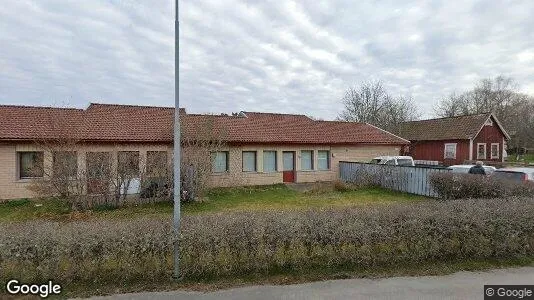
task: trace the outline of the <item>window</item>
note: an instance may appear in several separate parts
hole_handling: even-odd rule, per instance
[[[389,165],[396,165],[395,162],[395,161],[396,160],[392,159],[385,162],[387,163],[384,164]]]
[[[107,152],[88,152],[86,155],[86,164],[87,174],[89,178],[103,178],[107,176],[111,173],[111,153]]]
[[[243,168],[243,172],[254,172],[257,170],[256,165],[256,151],[243,151],[242,154],[243,163],[242,168]]]
[[[218,151],[220,152],[215,152],[211,155],[213,155],[213,160],[212,171],[216,173],[219,173],[226,172],[229,170],[228,166],[229,152],[225,151]]]
[[[413,160],[411,159],[397,159],[397,164],[400,166],[413,166],[414,164]]]
[[[301,170],[313,170],[313,151],[309,150],[302,150],[301,153]]]
[[[498,159],[499,157],[499,150],[500,144],[498,143],[492,143],[491,146],[491,154],[490,154],[492,159]]]
[[[276,172],[277,158],[276,156],[277,152],[275,151],[263,151],[263,172]]]
[[[166,176],[167,172],[168,161],[167,152],[165,151],[147,151],[146,166],[146,172],[149,177],[161,177]]]
[[[111,177],[111,152],[87,152],[86,155],[87,184],[87,192],[90,194],[96,194],[94,193],[103,194],[109,192],[109,181]]]
[[[330,166],[330,154],[329,156],[330,151],[321,150],[319,151],[318,152],[318,169],[321,170],[329,170]]]
[[[19,166],[19,179],[30,178],[36,178],[43,177],[44,171],[44,152],[18,152]]]
[[[484,143],[478,143],[477,146],[477,159],[486,159],[486,144]]]
[[[119,176],[139,176],[139,151],[119,151],[117,157],[118,161],[117,168],[117,172]]]
[[[455,143],[447,143],[445,144],[444,155],[444,159],[456,159],[457,144]]]
[[[60,177],[76,177],[77,173],[77,153],[73,151],[63,151],[59,152],[53,152],[53,176],[57,178]]]

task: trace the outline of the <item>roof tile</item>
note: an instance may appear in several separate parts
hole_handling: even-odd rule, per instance
[[[98,104],[91,104],[86,110],[26,107],[16,106],[0,106],[0,139],[9,140],[28,140],[44,138],[52,139],[67,136],[71,138],[87,141],[146,142],[173,142],[174,108],[142,106]],[[181,113],[182,139],[217,138],[233,143],[291,143],[314,144],[408,144],[408,141],[370,125],[364,123],[329,121],[316,121],[303,115],[245,112],[236,116],[187,114],[184,109]]]
[[[432,140],[444,140],[469,139],[475,136],[482,127],[484,123],[491,115],[491,113],[485,113],[481,114],[478,114],[444,118],[406,122],[401,124],[399,132],[400,136],[411,141]]]

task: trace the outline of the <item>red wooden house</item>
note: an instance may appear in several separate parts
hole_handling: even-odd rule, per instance
[[[410,155],[416,160],[427,160],[438,161],[445,165],[463,164],[467,160],[475,160],[499,162],[505,161],[503,154],[505,150],[506,140],[510,139],[508,134],[494,115],[490,113],[478,114],[418,121],[406,122],[400,125],[399,135],[404,138],[410,140],[411,144],[405,155]]]

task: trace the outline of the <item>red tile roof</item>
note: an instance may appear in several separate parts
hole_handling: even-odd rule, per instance
[[[16,106],[0,106],[0,140],[32,140],[42,138],[55,138],[63,136],[67,133],[73,138],[86,141],[127,142],[171,142],[173,138],[174,109],[166,107],[96,104],[91,104],[86,110],[26,107]],[[243,112],[236,116],[187,114],[182,109],[181,116],[182,139],[192,139],[217,137],[231,143],[292,143],[315,144],[408,144],[408,141],[368,124],[363,123],[328,121],[316,121],[303,115],[296,115],[250,112]]]
[[[52,139],[64,137],[78,131],[79,125],[79,120],[82,118],[84,111],[80,109],[21,106],[4,105],[0,105],[0,139],[17,140]]]

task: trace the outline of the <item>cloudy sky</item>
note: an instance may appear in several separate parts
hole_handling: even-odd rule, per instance
[[[307,114],[326,119],[333,119],[343,109],[340,100],[346,88],[367,80],[381,79],[392,94],[412,95],[423,117],[433,117],[433,107],[437,100],[448,93],[470,88],[478,79],[502,74],[514,78],[522,91],[534,94],[534,1],[355,1],[351,0],[309,1],[180,0],[180,103],[191,112],[229,112],[242,110]],[[3,0],[0,10],[0,104],[13,104],[85,107],[91,102],[172,106],[174,86],[174,19],[173,0],[93,0],[89,1]]]

